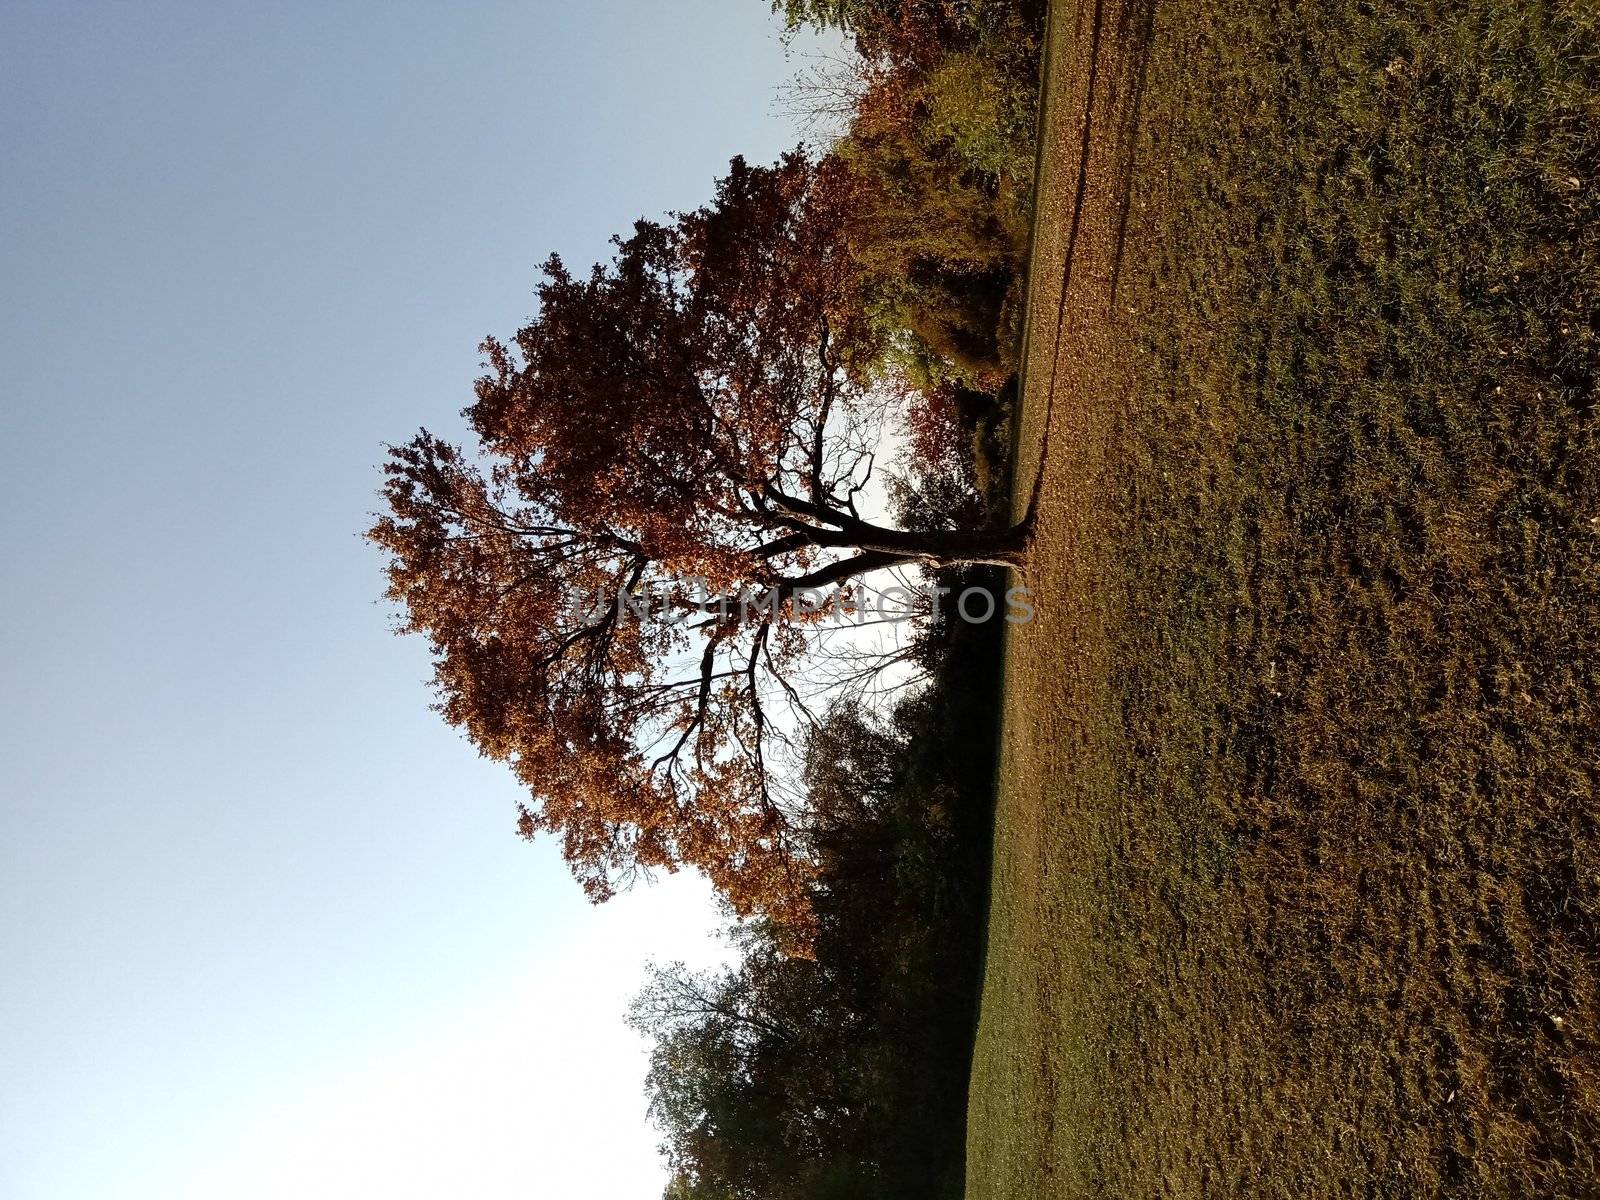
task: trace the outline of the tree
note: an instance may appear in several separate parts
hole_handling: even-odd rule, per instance
[[[841,30],[850,35],[858,52],[866,59],[894,65],[925,64],[948,50],[968,44],[974,35],[976,11],[982,6],[973,0],[772,0],[772,10],[783,13],[791,31],[803,25]]]
[[[784,955],[758,928],[746,931],[743,962],[722,973],[692,974],[679,964],[657,969],[630,1011],[629,1024],[655,1041],[646,1085],[652,1119],[667,1139],[663,1147],[674,1175],[696,1195],[771,1196],[773,1182],[801,1176],[811,1164],[864,1154],[863,1130],[853,1111],[856,1088],[840,1064],[866,1029],[866,1016],[842,1001],[835,981],[819,963]]]
[[[789,86],[788,106],[819,129],[839,130],[832,150],[847,166],[856,190],[846,233],[880,324],[901,331],[901,355],[912,369],[929,378],[949,378],[981,391],[996,392],[1016,366],[1035,154],[1034,138],[1043,5],[1029,0],[778,0],[792,28],[805,24],[836,27],[849,33],[854,52],[844,58],[823,56]]]
[[[507,762],[530,791],[521,832],[552,831],[588,892],[601,899],[639,870],[688,864],[701,868],[741,914],[760,911],[797,930],[806,924],[808,858],[795,836],[796,799],[786,792],[771,757],[788,736],[774,706],[807,713],[798,675],[824,612],[805,612],[811,592],[852,584],[885,567],[1021,562],[1030,537],[1027,522],[1006,530],[890,527],[864,518],[857,503],[873,472],[881,429],[903,391],[874,367],[884,348],[860,304],[855,262],[841,235],[851,200],[847,173],[794,152],[766,169],[734,160],[711,205],[664,223],[640,221],[609,262],[578,278],[555,256],[545,265],[537,317],[509,345],[486,341],[487,369],[465,414],[481,445],[473,456],[425,431],[389,452],[383,513],[368,535],[390,555],[388,596],[405,608],[403,630],[425,634],[432,646],[440,710],[489,756]]]

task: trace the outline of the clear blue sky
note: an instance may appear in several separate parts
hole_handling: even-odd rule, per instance
[[[427,711],[425,648],[390,635],[377,555],[356,537],[374,504],[381,441],[458,424],[485,332],[509,333],[530,313],[536,265],[552,250],[586,264],[638,215],[700,203],[732,153],[769,158],[797,136],[771,100],[792,70],[763,0],[584,0],[417,4],[66,4],[0,5],[0,243],[4,715],[0,739],[0,1195],[9,1200],[156,1197],[617,1197],[656,1195],[661,1180],[640,1099],[641,1049],[619,1020],[647,956],[712,956],[706,890],[687,878],[592,911],[550,847],[514,838],[512,783]]]

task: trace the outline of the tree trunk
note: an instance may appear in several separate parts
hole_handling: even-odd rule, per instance
[[[765,496],[791,518],[789,525],[796,533],[771,543],[769,549],[789,549],[792,538],[821,547],[858,550],[870,563],[865,569],[873,569],[899,561],[945,566],[979,564],[1018,567],[1024,562],[1033,535],[1032,516],[1008,528],[996,530],[905,531],[876,525],[844,512],[769,488]]]
[[[826,536],[815,539],[817,544],[835,548],[856,550],[854,554],[801,575],[773,579],[769,582],[787,594],[826,589],[877,570],[916,563],[929,566],[988,565],[1019,568],[1025,563],[1034,527],[1026,521],[1002,530],[916,532],[888,529],[853,520],[849,528],[826,532]]]
[[[1032,539],[1032,523],[1023,522],[1004,529],[990,530],[945,530],[926,532],[875,529],[856,544],[863,550],[899,555],[910,561],[919,561],[939,566],[982,564],[1019,568],[1024,562]]]

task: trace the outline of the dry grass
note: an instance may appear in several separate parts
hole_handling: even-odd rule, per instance
[[[1302,6],[1104,1],[1055,8],[1018,454],[1020,506],[1040,461],[1039,619],[1009,641],[989,953],[969,1115],[968,1196],[1588,1196],[1600,1193],[1600,450],[1595,415],[1600,323],[1600,5],[1486,1],[1431,6],[1342,0]]]

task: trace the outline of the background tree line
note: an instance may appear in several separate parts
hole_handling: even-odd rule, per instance
[[[1015,368],[1022,309],[1021,279],[1029,237],[1044,0],[774,0],[793,29],[806,24],[845,31],[854,50],[848,60],[804,75],[795,82],[794,108],[828,116],[844,130],[830,150],[847,167],[857,189],[845,237],[862,268],[863,302],[890,331],[899,353],[921,382],[945,382],[993,392]]]
[[[810,733],[805,753],[810,808],[803,835],[819,866],[812,891],[816,926],[808,958],[788,954],[780,929],[760,918],[736,926],[737,963],[722,973],[694,974],[677,964],[659,967],[634,1005],[630,1022],[655,1041],[646,1089],[671,1170],[668,1200],[828,1200],[961,1195],[967,1083],[981,969],[990,837],[999,626],[948,623],[921,648],[933,668],[930,685],[905,696],[885,719],[857,706],[838,706]]]

